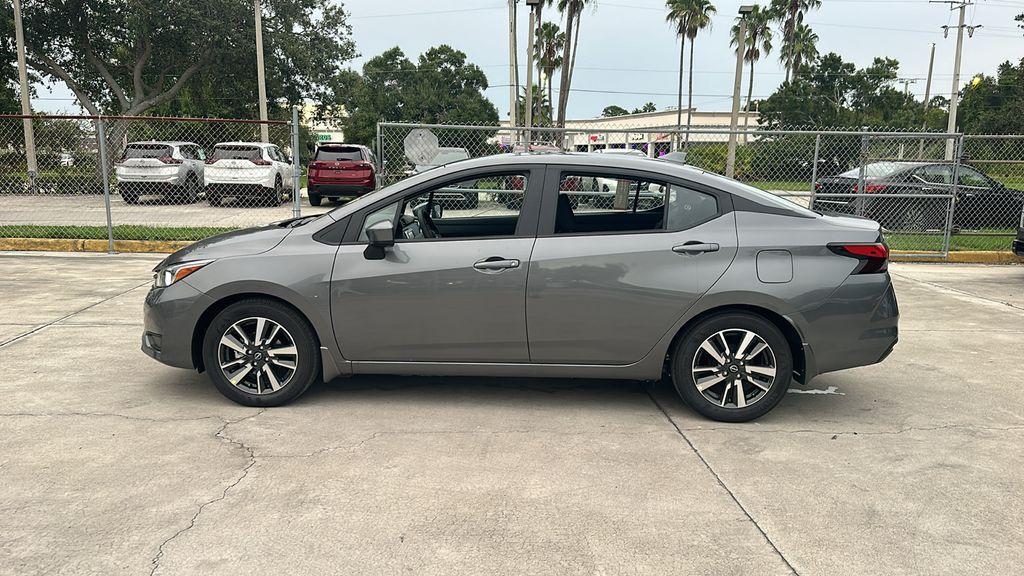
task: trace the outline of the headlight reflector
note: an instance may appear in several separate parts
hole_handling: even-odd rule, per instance
[[[159,288],[164,288],[188,276],[209,264],[214,260],[201,260],[182,263],[155,270],[154,279],[154,287]]]

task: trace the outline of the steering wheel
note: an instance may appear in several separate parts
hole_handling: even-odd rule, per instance
[[[423,234],[425,238],[436,238],[441,236],[430,214],[430,203],[426,202],[413,209],[413,213],[422,230]]]

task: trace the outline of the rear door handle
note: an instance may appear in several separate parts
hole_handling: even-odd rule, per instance
[[[672,248],[673,252],[681,254],[688,254],[693,255],[711,252],[717,252],[720,247],[718,243],[709,243],[689,242],[684,244],[675,246]]]
[[[520,267],[520,261],[516,259],[507,259],[500,257],[492,257],[476,262],[473,266],[475,269],[485,271],[500,271]]]

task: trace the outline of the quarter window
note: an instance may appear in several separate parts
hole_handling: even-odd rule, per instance
[[[675,185],[670,186],[667,214],[667,230],[672,231],[678,231],[685,230],[715,217],[718,213],[718,202],[715,196]]]

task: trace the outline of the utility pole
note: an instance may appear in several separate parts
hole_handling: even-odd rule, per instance
[[[945,3],[950,5],[952,10],[959,9],[959,20],[957,28],[957,38],[953,77],[947,131],[949,135],[957,132],[957,114],[960,85],[960,77],[964,30],[968,29],[968,34],[971,38],[975,30],[982,26],[965,26],[966,7],[974,4],[973,0],[930,0],[934,3]],[[946,143],[946,150],[945,157],[947,161],[952,161],[954,152],[954,141],[950,138]],[[943,26],[944,35],[948,36],[949,26]]]
[[[922,129],[924,132],[927,128],[927,113],[930,108],[931,93],[934,65],[936,44],[931,42],[929,66],[924,98]],[[919,141],[918,159],[923,159],[924,149],[924,140]]]
[[[741,90],[744,61],[746,50],[746,34],[747,28],[746,15],[751,13],[755,7],[748,5],[744,5],[739,7],[739,28],[737,42],[737,56],[734,83],[732,108],[725,175],[729,178],[734,178],[737,143],[738,117],[740,108]]]
[[[512,136],[513,149],[518,138],[515,129],[517,126],[517,114],[518,80],[516,34],[517,30],[516,21],[516,6],[517,0],[509,0],[509,32],[510,84],[510,108],[509,115],[510,127],[513,131]]]
[[[261,4],[260,0],[254,0],[255,27],[256,37],[257,73],[258,77],[258,91],[261,139],[264,143],[269,142],[268,117],[265,78],[264,56],[262,36],[261,11]]]
[[[23,120],[24,139],[26,151],[28,187],[30,192],[34,192],[36,188],[36,179],[38,171],[32,119],[29,117],[32,113],[28,88],[23,28],[20,0],[13,0],[13,7],[20,92],[21,107],[22,115],[27,116]]]
[[[904,78],[902,79],[898,79],[897,82],[903,84],[904,88],[904,96],[909,98],[909,86],[912,84],[916,84],[917,79],[911,78]]]
[[[527,0],[527,6],[530,8],[527,53],[526,91],[525,112],[526,116],[525,123],[526,128],[525,137],[525,151],[529,152],[531,148],[532,138],[531,130],[533,125],[533,69],[536,17],[536,11],[542,0]]]

